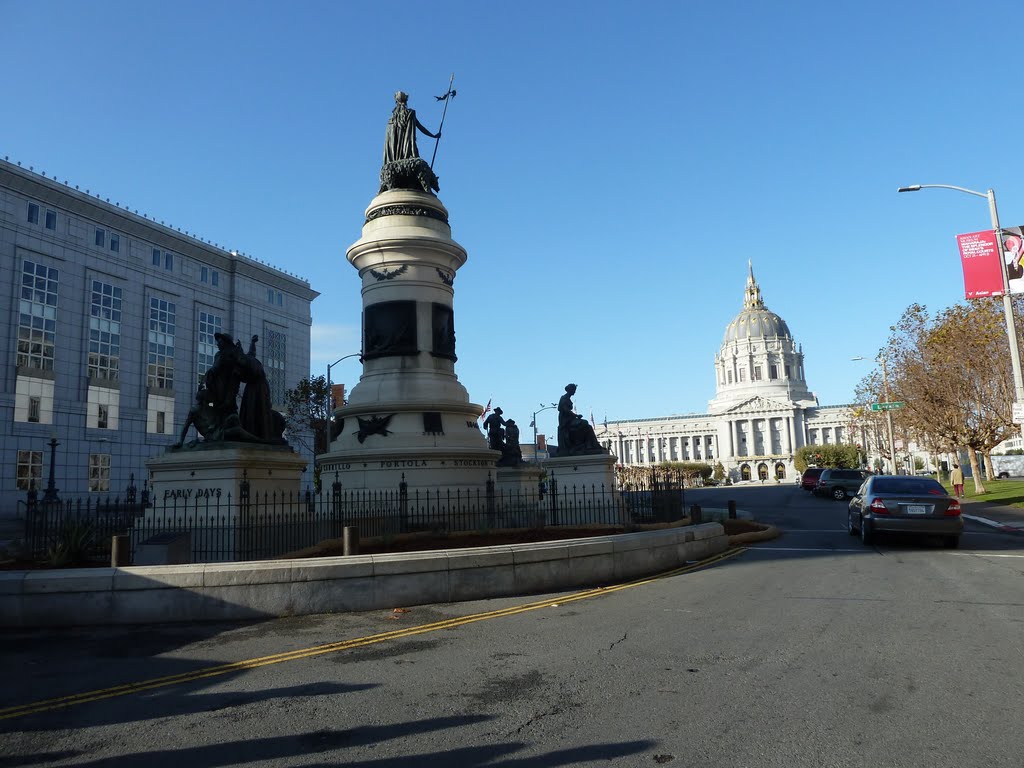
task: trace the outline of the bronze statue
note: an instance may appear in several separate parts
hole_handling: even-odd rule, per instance
[[[498,462],[498,466],[518,466],[524,463],[522,457],[522,453],[519,440],[520,436],[520,430],[513,419],[505,420],[505,427],[504,444],[502,450],[502,457]]]
[[[601,446],[597,439],[592,425],[581,416],[575,413],[572,398],[577,389],[576,384],[570,383],[565,388],[566,393],[560,398],[557,409],[558,413],[557,453],[558,457],[573,455],[607,453],[606,449]]]
[[[501,415],[503,412],[500,407],[496,407],[492,413],[484,420],[483,425],[488,437],[488,448],[492,450],[502,451],[504,444],[504,432],[503,428],[505,422]]]
[[[431,132],[418,121],[415,110],[408,108],[408,94],[398,90],[395,94],[395,106],[387,124],[382,167],[380,176],[381,182],[380,193],[391,189],[413,189],[431,193],[439,191],[438,180],[431,167],[419,155],[416,132],[420,131],[432,138],[439,139],[441,135],[440,130],[435,134]]]
[[[249,352],[243,353],[240,342],[235,342],[229,334],[215,333],[218,349],[212,365],[206,372],[196,395],[196,400],[189,412],[177,443],[172,447],[182,448],[190,427],[194,427],[207,443],[231,442],[235,441],[265,443],[278,445],[286,444],[283,435],[285,424],[284,417],[272,408],[269,386],[264,368],[256,356],[257,335],[252,337]],[[238,406],[238,392],[244,383],[241,411]],[[193,442],[188,447],[195,447],[198,442]]]

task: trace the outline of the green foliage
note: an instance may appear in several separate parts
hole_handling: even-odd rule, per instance
[[[688,478],[693,479],[699,477],[706,483],[712,476],[714,469],[710,464],[699,462],[673,462],[661,462],[655,466],[681,472]]]
[[[47,564],[55,568],[70,567],[84,563],[93,539],[93,525],[87,521],[67,521],[63,525],[54,542],[48,551],[46,559]]]
[[[854,445],[810,445],[799,448],[794,456],[794,466],[801,473],[810,466],[829,468],[857,468],[860,464],[860,457],[858,448]]]
[[[714,466],[712,478],[717,482],[721,482],[726,476],[725,470],[724,466],[720,460]]]
[[[315,437],[313,448],[314,454],[325,451],[329,441],[327,431],[329,427],[329,398],[330,394],[325,376],[318,376],[311,379],[303,379],[292,389],[287,390],[285,394],[285,416],[290,439],[303,445],[308,448],[307,437],[311,432]]]

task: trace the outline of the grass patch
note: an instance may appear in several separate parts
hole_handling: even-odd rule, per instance
[[[1019,508],[1024,508],[1024,479],[1000,479],[983,481],[987,491],[980,494],[976,492],[973,478],[966,478],[964,488],[966,497],[971,500],[994,503]],[[944,480],[942,484],[952,495],[952,486],[949,482]]]

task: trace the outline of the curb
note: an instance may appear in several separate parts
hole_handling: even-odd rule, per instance
[[[974,515],[966,514],[962,514],[963,518],[995,529],[1005,533],[1024,534],[1024,529],[1019,525],[1010,525],[997,521]]]

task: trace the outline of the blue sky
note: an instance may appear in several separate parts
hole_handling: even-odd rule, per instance
[[[806,378],[822,404],[846,403],[867,367],[848,358],[875,354],[908,303],[947,307],[964,295],[954,235],[990,227],[985,201],[943,189],[896,195],[901,184],[937,183],[996,190],[1003,225],[1024,225],[1024,194],[1020,181],[1022,52],[1019,2],[741,2],[718,0],[661,3],[487,2],[29,2],[0,0],[0,62],[6,75],[0,153],[306,278],[323,295],[313,303],[313,370],[359,349],[360,283],[344,252],[360,235],[363,212],[377,190],[384,129],[396,89],[407,91],[421,121],[436,130],[450,73],[459,96],[449,108],[435,166],[455,237],[470,253],[456,280],[457,373],[476,403],[494,402],[525,428],[536,405],[556,401],[568,381],[578,382],[577,410],[598,420],[703,412],[714,393],[713,360],[726,325],[740,309],[749,258],[768,307],[785,318],[806,356]],[[360,366],[352,359],[337,366],[332,378],[354,385]],[[551,410],[540,421],[541,432],[554,433]]]

